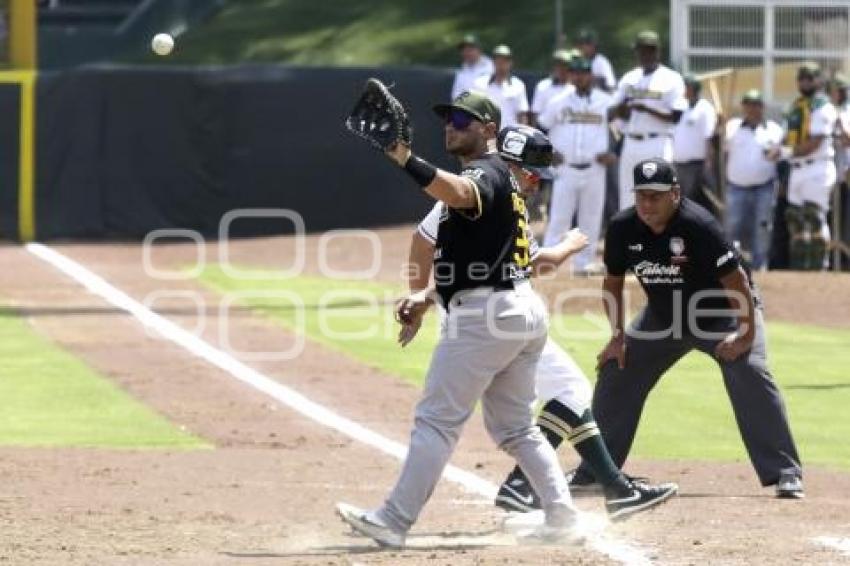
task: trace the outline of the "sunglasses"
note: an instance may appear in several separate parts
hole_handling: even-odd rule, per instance
[[[454,129],[459,131],[467,129],[476,119],[475,117],[468,113],[457,109],[452,109],[445,115],[444,119],[446,124],[451,124]]]

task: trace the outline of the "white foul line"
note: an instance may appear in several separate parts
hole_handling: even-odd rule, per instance
[[[812,539],[814,542],[823,546],[830,548],[850,557],[850,538],[844,538],[824,536],[820,536]]]
[[[154,330],[164,337],[181,346],[193,354],[228,373],[238,380],[268,395],[283,404],[311,419],[357,441],[373,447],[400,460],[404,460],[407,453],[407,446],[387,438],[310,400],[293,389],[273,380],[162,316],[157,314],[79,263],[40,243],[27,243],[24,249],[67,275],[114,306],[131,314],[144,326]],[[617,561],[627,564],[646,564],[650,561],[640,550],[622,542],[611,540],[607,537],[593,537],[589,542],[598,551]],[[443,477],[459,485],[469,492],[491,499],[497,494],[497,486],[481,477],[450,464],[445,469]]]

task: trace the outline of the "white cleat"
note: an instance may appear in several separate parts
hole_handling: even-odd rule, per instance
[[[382,522],[372,511],[367,511],[345,503],[336,503],[336,514],[356,532],[371,538],[377,542],[381,547],[398,548],[403,548],[405,541],[405,533],[400,533],[393,530]]]
[[[573,545],[582,543],[587,536],[579,527],[580,514],[576,509],[565,509],[552,513],[548,521],[544,512],[540,510],[528,513],[512,513],[503,523],[503,529],[515,535],[520,544],[536,545],[545,544],[566,544]]]

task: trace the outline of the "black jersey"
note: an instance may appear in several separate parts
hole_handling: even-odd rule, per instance
[[[612,219],[605,238],[605,263],[609,274],[618,276],[632,270],[647,294],[649,310],[661,320],[670,323],[674,318],[674,312],[686,326],[689,319],[689,305],[694,316],[700,320],[709,320],[716,317],[716,313],[701,313],[693,309],[729,309],[730,305],[719,280],[740,266],[740,255],[726,239],[718,223],[708,211],[687,198],[682,198],[679,208],[663,233],[656,235],[639,218],[634,207],[624,210]]]
[[[444,206],[440,222],[434,257],[434,276],[438,293],[446,306],[456,292],[479,287],[512,288],[515,281],[528,278],[530,271],[530,240],[528,236],[526,208],[518,186],[505,162],[494,152],[467,163],[460,175],[472,179],[477,189],[477,206],[468,210],[457,210]]]

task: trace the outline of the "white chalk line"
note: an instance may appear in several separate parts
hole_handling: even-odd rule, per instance
[[[842,537],[820,536],[812,539],[813,542],[822,546],[835,550],[844,555],[850,557],[850,537]]]
[[[27,243],[24,248],[31,254],[51,265],[112,305],[131,314],[145,327],[154,331],[200,358],[228,373],[238,380],[271,397],[308,418],[337,431],[344,435],[403,461],[407,453],[407,446],[383,436],[312,401],[303,395],[246,365],[227,353],[214,347],[202,339],[148,308],[79,263],[40,243]],[[650,560],[641,549],[606,535],[592,538],[588,542],[593,549],[622,564],[649,564]],[[459,485],[468,492],[492,500],[498,491],[497,486],[487,480],[453,465],[448,465],[442,477]]]

